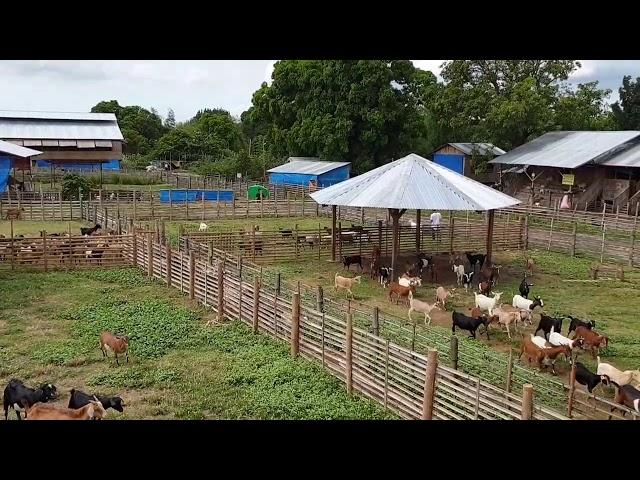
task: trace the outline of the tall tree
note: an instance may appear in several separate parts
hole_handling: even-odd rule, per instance
[[[622,85],[619,89],[619,94],[620,100],[612,105],[612,109],[618,128],[624,130],[636,130],[640,129],[640,76],[634,81],[631,76],[624,76]]]
[[[164,122],[164,126],[169,129],[172,129],[176,127],[176,123],[175,116],[173,109],[169,108],[168,111],[167,116]]]

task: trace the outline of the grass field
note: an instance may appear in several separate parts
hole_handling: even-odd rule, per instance
[[[252,333],[244,324],[233,322],[204,327],[212,312],[189,302],[177,292],[150,281],[133,268],[69,273],[0,273],[0,382],[4,385],[10,378],[18,377],[30,386],[46,382],[54,383],[61,393],[60,404],[68,402],[70,388],[75,388],[92,393],[122,396],[128,405],[123,415],[110,410],[108,418],[155,419],[380,419],[394,417],[369,400],[356,396],[349,399],[342,384],[315,364],[302,359],[291,360],[288,345]],[[130,335],[130,363],[116,366],[113,357],[104,360],[98,346],[98,335],[104,329]]]
[[[49,233],[67,233],[69,230],[69,226],[71,226],[71,231],[73,235],[80,235],[80,227],[91,226],[91,222],[81,221],[31,221],[21,220],[13,222],[13,231],[14,235],[34,236],[36,237],[40,236],[40,231],[45,230]],[[4,235],[9,238],[11,231],[11,222],[7,221],[0,221],[0,234]]]

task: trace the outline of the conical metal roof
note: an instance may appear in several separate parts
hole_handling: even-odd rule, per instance
[[[520,201],[415,154],[411,154],[358,176],[311,194],[312,198],[319,204],[360,207],[437,210],[488,210],[504,208],[518,204]]]

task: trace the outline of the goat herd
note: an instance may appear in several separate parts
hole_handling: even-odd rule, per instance
[[[461,254],[450,255],[449,264],[456,277],[457,286],[463,286],[466,291],[472,286],[474,275],[478,276],[478,291],[474,293],[474,306],[468,309],[468,314],[453,310],[451,318],[452,334],[458,329],[467,330],[474,339],[481,324],[488,339],[491,324],[505,330],[511,340],[511,326],[518,332],[518,326],[533,325],[533,313],[538,308],[540,319],[534,332],[527,335],[523,334],[519,358],[525,357],[528,363],[534,362],[540,370],[549,365],[553,375],[557,374],[555,367],[556,360],[561,356],[571,365],[579,352],[589,351],[595,359],[600,349],[609,345],[609,338],[594,331],[595,321],[586,321],[567,314],[569,325],[567,336],[573,334],[572,338],[562,335],[563,318],[546,315],[542,310],[544,303],[540,295],[529,299],[530,290],[534,285],[527,279],[527,273],[533,273],[534,261],[528,258],[522,281],[519,286],[519,294],[513,296],[511,304],[500,303],[503,292],[492,292],[499,280],[501,265],[485,265],[485,255],[465,251],[469,266],[469,272],[465,267],[465,263]],[[380,249],[375,248],[369,263],[371,279],[377,279],[384,289],[388,287],[388,299],[392,302],[395,295],[396,306],[401,298],[405,300],[410,321],[412,312],[423,313],[425,327],[431,324],[431,312],[435,309],[446,311],[445,301],[455,293],[455,287],[449,290],[437,285],[435,301],[431,303],[414,297],[418,288],[422,286],[423,274],[428,271],[432,282],[437,283],[438,272],[433,256],[422,253],[418,254],[414,262],[405,264],[405,273],[395,282],[388,282],[392,276],[392,268],[380,265]],[[615,402],[639,412],[640,392],[640,371],[636,370],[623,372],[608,364],[600,362],[599,356],[597,373],[592,373],[582,362],[576,362],[576,382],[592,392],[597,384],[613,385],[616,389]],[[334,290],[344,289],[353,298],[352,288],[361,282],[362,275],[350,278],[335,273]],[[363,272],[363,256],[355,255],[342,257],[343,267],[349,271],[351,265],[358,265]],[[536,336],[540,331],[544,336]]]
[[[126,406],[122,398],[118,396],[108,396],[90,395],[79,390],[71,389],[68,407],[47,403],[59,397],[58,389],[51,383],[42,384],[39,388],[29,388],[20,380],[15,378],[10,380],[3,393],[3,403],[5,420],[8,420],[8,410],[13,408],[19,421],[23,412],[26,420],[100,420],[106,416],[106,410],[110,408],[123,413],[123,407]],[[129,359],[128,354],[129,338],[105,331],[100,334],[99,343],[104,357],[108,357],[107,351],[112,351],[119,366],[118,354],[124,354],[128,363]]]

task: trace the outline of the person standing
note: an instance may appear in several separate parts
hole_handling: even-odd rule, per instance
[[[442,216],[440,212],[434,211],[430,216],[430,220],[432,235],[432,240],[436,241],[435,240],[437,235],[439,239],[439,234],[440,224]]]

